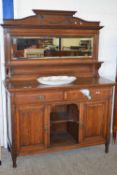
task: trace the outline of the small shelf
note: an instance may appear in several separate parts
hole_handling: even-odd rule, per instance
[[[74,122],[78,124],[78,122],[74,120],[70,119],[72,120],[64,119],[66,120],[59,120],[51,121],[51,124],[57,124],[61,123]]]
[[[70,133],[66,132],[55,132],[51,134],[51,146],[54,145],[65,145],[76,144],[77,142],[72,136]]]

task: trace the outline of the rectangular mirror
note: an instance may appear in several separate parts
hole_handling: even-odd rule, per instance
[[[75,58],[92,57],[93,55],[93,37],[12,37],[11,40],[11,51],[12,59],[16,60],[17,59],[29,59],[56,58],[63,58],[61,57],[68,58]]]

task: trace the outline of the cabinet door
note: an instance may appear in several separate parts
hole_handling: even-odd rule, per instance
[[[101,101],[97,102],[91,102],[83,105],[83,114],[81,119],[82,123],[81,131],[79,132],[83,135],[80,135],[80,141],[90,143],[96,143],[105,142],[107,131],[109,118],[108,117],[108,101]]]
[[[48,143],[48,118],[49,120],[48,116],[49,116],[45,109],[43,105],[37,106],[29,105],[25,105],[27,106],[19,106],[17,110],[16,109],[17,123],[17,149],[19,152],[20,153],[29,151],[31,152],[40,150],[46,148],[46,147]]]

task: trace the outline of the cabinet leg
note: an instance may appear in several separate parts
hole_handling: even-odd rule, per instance
[[[109,151],[109,143],[106,143],[105,146],[105,153],[108,153]]]
[[[17,156],[13,155],[12,156],[13,168],[16,168],[17,167],[16,160]]]
[[[13,168],[16,168],[17,166],[16,162],[16,158],[14,158],[13,161]]]
[[[113,140],[115,144],[116,141],[116,132],[114,130],[113,135]]]
[[[0,164],[1,166],[2,162],[0,159]]]

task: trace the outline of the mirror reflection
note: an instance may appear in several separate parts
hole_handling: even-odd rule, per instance
[[[40,37],[36,38],[26,37],[12,37],[11,41],[12,45],[12,58],[15,59],[33,59],[46,58],[50,58],[67,57],[72,58],[87,57],[91,57],[93,53],[93,38],[91,37],[80,37],[76,38],[72,37],[65,37]]]

